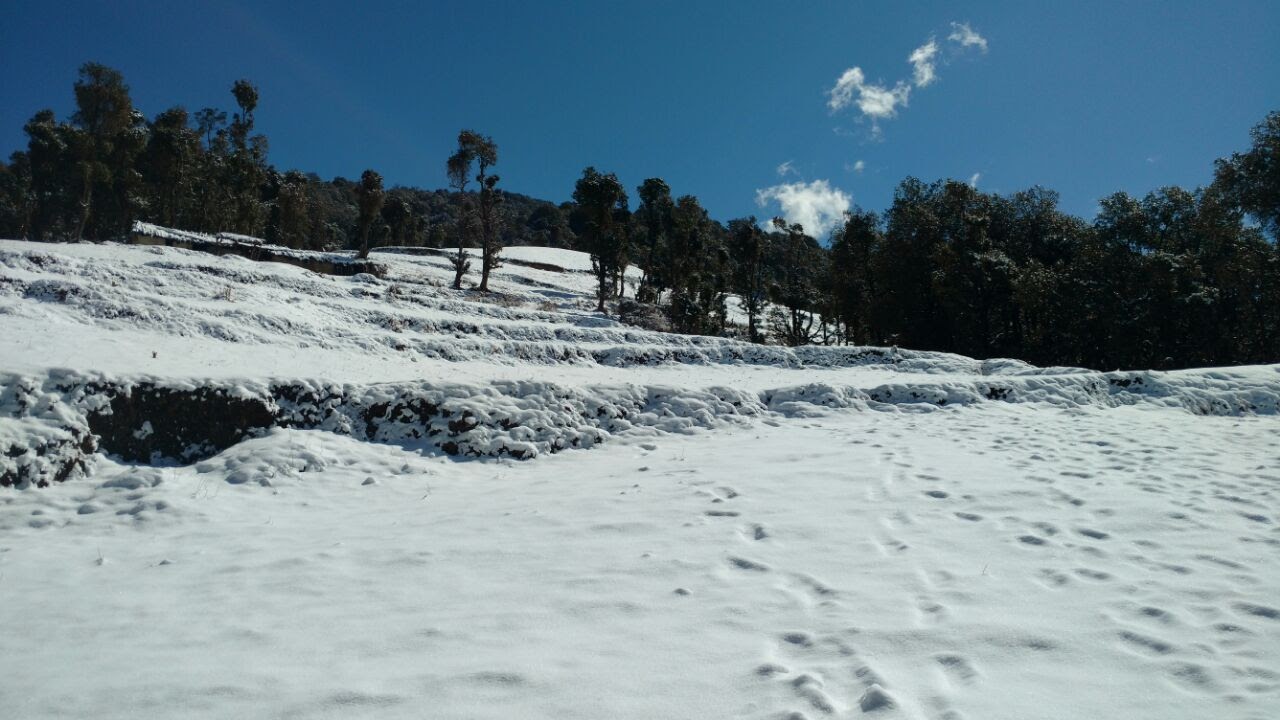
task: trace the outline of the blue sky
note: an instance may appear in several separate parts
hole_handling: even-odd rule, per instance
[[[883,211],[902,177],[974,179],[980,189],[1007,193],[1037,184],[1058,190],[1066,210],[1091,217],[1098,198],[1120,189],[1140,194],[1170,183],[1193,187],[1210,180],[1213,159],[1248,147],[1248,129],[1280,104],[1280,2],[1040,2],[946,3],[772,2],[388,3],[372,9],[353,2],[195,4],[121,1],[97,3],[9,2],[0,29],[0,153],[25,146],[21,126],[40,107],[69,115],[76,68],[90,59],[122,69],[138,106],[150,117],[171,105],[232,107],[229,85],[244,76],[261,88],[258,128],[269,136],[274,165],[354,178],[371,166],[395,184],[442,187],[445,160],[462,126],[492,135],[500,146],[502,183],[509,189],[557,201],[566,200],[584,165],[615,172],[631,190],[648,176],[664,177],[677,194],[696,194],[716,218],[776,214],[782,200],[794,218],[822,225],[818,211],[849,203]]]

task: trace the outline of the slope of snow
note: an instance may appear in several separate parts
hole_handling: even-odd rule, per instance
[[[66,481],[39,489],[0,488],[0,657],[7,658],[0,705],[10,717],[746,718],[1276,718],[1280,705],[1280,366],[1112,374],[884,348],[758,348],[729,340],[647,333],[591,311],[591,275],[510,264],[496,271],[493,298],[447,289],[453,275],[444,257],[379,254],[388,276],[324,277],[290,266],[166,248],[0,242],[0,447],[0,466],[62,462],[35,446],[79,447],[89,415],[108,406],[101,387],[208,388],[271,408],[280,425],[187,465],[148,466],[97,454]],[[422,432],[434,427],[465,449],[521,442],[534,460],[448,458]],[[424,399],[471,421],[448,431],[437,416],[389,416],[399,400]],[[312,417],[281,384],[324,394],[328,415]],[[521,249],[524,261],[569,266],[561,250]],[[168,432],[138,417],[135,438]]]
[[[278,431],[191,467],[155,469],[106,464],[91,482],[6,495],[1,562],[8,602],[0,608],[0,651],[11,661],[0,697],[15,717],[259,716],[452,718],[855,717],[874,704],[883,718],[1274,717],[1280,702],[1280,561],[1275,534],[1275,422],[1266,418],[1200,418],[1158,409],[1052,410],[1022,404],[921,412],[832,413],[819,419],[644,441],[523,463],[460,463],[316,432]]]

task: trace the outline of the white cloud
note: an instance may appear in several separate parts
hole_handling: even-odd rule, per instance
[[[892,85],[868,82],[862,67],[852,66],[843,72],[829,91],[828,107],[833,113],[854,105],[862,116],[872,121],[872,137],[878,137],[880,132],[878,121],[895,117],[900,108],[907,107],[912,88],[924,88],[934,83],[938,78],[937,72],[939,60],[943,58],[942,49],[935,38],[931,37],[925,43],[912,51],[907,59],[912,68],[911,81],[900,80]],[[975,46],[985,53],[988,46],[986,40],[966,23],[952,22],[952,32],[947,39],[960,47],[948,53],[948,58]]]
[[[969,179],[968,183],[971,187],[976,189],[978,183],[981,178],[981,173],[975,172]]]
[[[792,161],[786,161],[777,166],[776,171],[780,177],[784,177],[790,174],[798,174],[794,168]]]
[[[913,67],[913,81],[916,87],[922,88],[931,84],[936,78],[936,58],[939,49],[935,40],[931,38],[927,43],[915,49],[908,58]]]
[[[852,171],[861,174],[865,169],[865,160],[858,159],[852,166]]]
[[[875,120],[889,118],[895,116],[899,105],[906,106],[909,97],[910,86],[900,82],[892,89],[882,85],[866,82],[862,69],[855,66],[845,71],[837,80],[836,84],[829,92],[830,98],[827,106],[833,111],[842,109],[854,103],[862,114]]]
[[[756,202],[761,208],[776,202],[780,208],[782,217],[788,222],[802,225],[806,233],[816,238],[823,238],[843,220],[844,213],[851,207],[852,197],[838,188],[834,188],[825,180],[816,180],[809,183],[800,182],[780,184],[756,191]]]
[[[963,48],[972,47],[976,47],[980,48],[981,52],[986,53],[988,49],[988,44],[986,39],[978,33],[972,29],[968,23],[962,23],[952,22],[951,25],[953,32],[948,36],[948,40],[958,44]]]

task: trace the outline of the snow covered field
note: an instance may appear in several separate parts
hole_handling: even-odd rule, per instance
[[[590,311],[591,276],[509,265],[496,274],[497,299],[450,291],[443,257],[376,254],[388,277],[330,278],[287,266],[157,247],[0,243],[0,443],[83,417],[93,403],[55,387],[94,379],[175,387],[223,386],[270,404],[272,381],[343,384],[346,397],[431,391],[474,408],[484,422],[457,435],[528,443],[537,459],[452,458],[388,422],[371,442],[335,417],[310,429],[276,427],[191,464],[136,464],[98,454],[83,472],[44,488],[0,488],[0,657],[8,660],[0,691],[4,717],[737,718],[1277,718],[1280,703],[1280,366],[1160,373],[1098,373],[901,350],[755,348],[726,340],[663,335],[624,326]],[[566,266],[583,258],[525,248],[520,259]],[[587,434],[591,449],[557,452],[549,437]],[[518,412],[542,408],[541,431]],[[596,404],[627,416],[592,418]],[[552,407],[559,391],[574,409]]]

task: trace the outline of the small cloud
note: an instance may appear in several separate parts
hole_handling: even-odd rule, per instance
[[[971,187],[976,189],[978,183],[981,178],[981,172],[975,172],[969,179],[968,183]]]
[[[866,165],[864,160],[859,159],[854,163],[850,166],[846,165],[846,169],[859,174],[863,173],[865,169]]]
[[[828,106],[833,112],[854,104],[862,114],[874,121],[895,117],[899,105],[906,106],[909,97],[910,85],[900,82],[892,89],[882,85],[866,82],[862,69],[856,66],[845,71],[830,91]]]
[[[790,174],[798,174],[794,168],[792,161],[786,161],[777,166],[776,171],[780,177],[785,177]]]
[[[945,61],[940,44],[931,36],[925,43],[912,51],[907,59],[912,68],[911,80],[900,80],[891,85],[880,82],[869,82],[861,66],[851,66],[843,72],[829,91],[828,107],[833,113],[852,106],[864,117],[871,120],[871,136],[879,139],[880,133],[879,121],[896,117],[900,108],[907,107],[913,88],[926,88],[938,79],[937,71],[940,59]],[[958,46],[948,53],[947,58],[956,55],[974,46],[985,53],[988,47],[987,40],[965,23],[952,22],[952,32],[946,40]]]
[[[824,237],[841,222],[852,203],[851,196],[837,188],[832,188],[827,180],[816,180],[809,183],[800,182],[780,184],[756,191],[756,202],[761,208],[776,202],[787,222],[800,224],[809,235],[818,238]]]
[[[1162,158],[1160,155],[1154,155],[1146,158],[1146,164],[1156,164],[1160,162]]]
[[[921,88],[928,86],[936,79],[936,58],[939,49],[935,40],[931,38],[927,43],[915,49],[907,59],[913,67],[913,81],[915,86]]]
[[[973,47],[979,48],[981,52],[986,53],[988,49],[988,43],[986,39],[978,33],[972,29],[968,23],[951,22],[951,26],[953,31],[948,37],[949,41],[959,44],[962,48]]]

